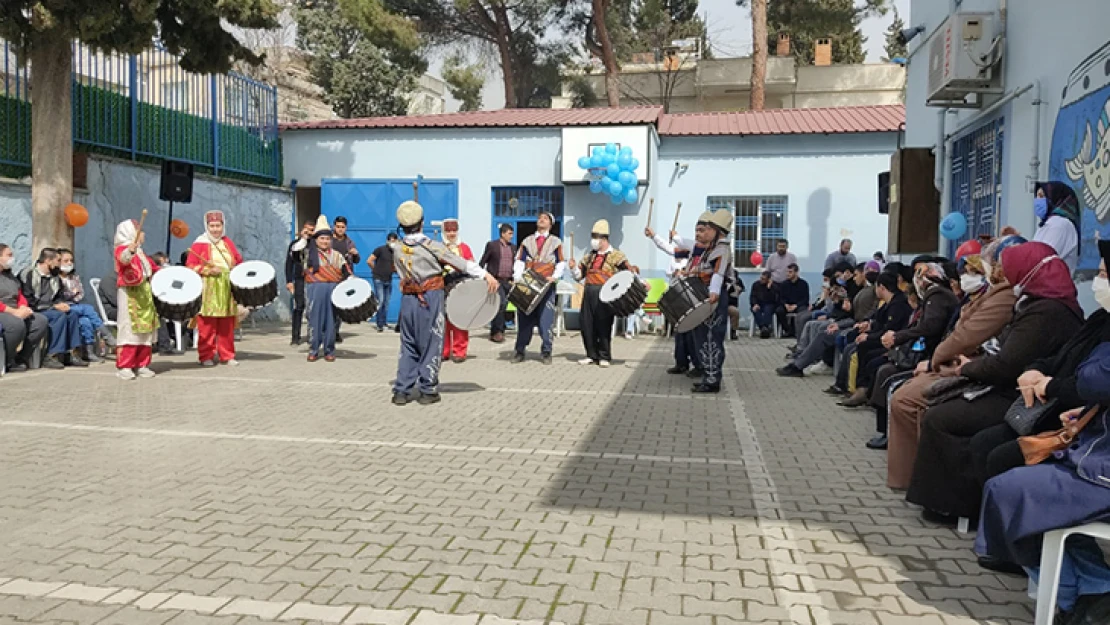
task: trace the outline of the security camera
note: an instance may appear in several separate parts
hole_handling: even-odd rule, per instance
[[[906,45],[919,34],[925,32],[925,27],[920,25],[901,30],[899,34],[899,40],[901,44]]]

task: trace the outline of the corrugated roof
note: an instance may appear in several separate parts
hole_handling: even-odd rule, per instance
[[[879,132],[896,132],[906,119],[903,104],[832,108],[780,109],[757,112],[739,112],[668,114],[661,116],[658,133],[662,136],[693,136],[811,134],[829,134]]]
[[[662,112],[662,107],[628,107],[624,108],[553,109],[507,109],[431,115],[343,119],[292,123],[283,125],[282,130],[413,128],[549,127],[656,124]]]

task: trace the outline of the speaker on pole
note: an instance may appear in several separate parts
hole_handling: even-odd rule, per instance
[[[193,164],[168,160],[163,162],[161,175],[160,200],[164,201],[184,203],[190,203],[192,199],[192,192],[194,173]]]
[[[878,174],[878,213],[885,215],[889,214],[890,196],[890,185],[891,171]]]

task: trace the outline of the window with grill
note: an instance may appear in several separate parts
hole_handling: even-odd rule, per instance
[[[564,189],[560,187],[493,187],[493,206],[495,219],[512,218],[536,218],[540,212],[549,212],[558,220],[563,216],[563,195]]]
[[[788,202],[787,196],[732,196],[728,197],[708,197],[707,202],[708,210],[728,209],[734,214],[734,266],[741,269],[755,268],[750,259],[753,252],[758,250],[765,256],[774,252],[777,239],[786,237],[786,221]]]

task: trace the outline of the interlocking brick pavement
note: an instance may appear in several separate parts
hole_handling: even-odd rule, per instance
[[[237,368],[199,369],[187,355],[155,361],[156,379],[119,382],[108,364],[80,371],[15,373],[0,381],[0,622],[173,623],[343,622],[385,625],[680,624],[1025,624],[1033,620],[1023,581],[979,570],[967,535],[923,525],[916,511],[885,487],[885,459],[863,448],[873,417],[838,409],[819,391],[828,379],[778,379],[783,343],[743,339],[729,344],[725,394],[691,398],[688,379],[667,375],[671,342],[648,337],[615,341],[616,365],[608,370],[574,365],[581,352],[577,336],[557,340],[555,365],[508,363],[509,349],[474,336],[471,361],[443,366],[443,403],[429,407],[388,405],[397,337],[347,325],[337,363],[308,363],[280,329],[247,331]]]

